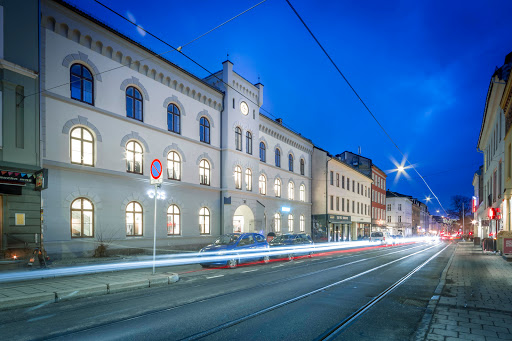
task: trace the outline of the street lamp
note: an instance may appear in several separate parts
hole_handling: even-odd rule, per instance
[[[428,195],[425,199],[425,201],[430,202],[431,201],[431,197],[429,196]]]

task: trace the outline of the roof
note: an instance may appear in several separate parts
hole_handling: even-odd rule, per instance
[[[296,132],[289,128],[288,128],[282,124],[280,124],[273,119],[265,115],[260,112],[259,115],[268,120],[279,126],[292,133],[298,137],[308,142],[314,146],[313,142],[309,139]]]
[[[372,177],[360,171],[349,164],[346,163],[336,157],[333,157],[328,151],[321,148],[315,145],[314,144],[314,149],[317,149],[322,151],[326,153],[329,158],[330,156],[330,160],[334,160],[343,165],[355,171],[360,174],[369,179],[373,182],[373,181]]]
[[[386,193],[386,197],[395,197],[404,198],[413,199],[413,197],[409,195],[401,194],[400,193],[387,190]]]
[[[386,177],[387,179],[387,174],[381,169],[378,167],[372,162],[372,168],[375,168],[379,171],[383,173]]]

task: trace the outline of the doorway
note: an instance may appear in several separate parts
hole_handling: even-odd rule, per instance
[[[245,233],[246,232],[251,232],[255,230],[254,221],[254,215],[251,209],[246,205],[240,205],[235,211],[233,218],[233,232]]]

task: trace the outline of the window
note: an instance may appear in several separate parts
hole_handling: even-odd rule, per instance
[[[241,128],[237,127],[235,129],[235,146],[236,150],[242,151],[242,132]]]
[[[350,180],[347,176],[347,190],[350,190]]]
[[[305,220],[304,215],[300,215],[300,219],[299,230],[301,232],[305,232]]]
[[[288,196],[289,200],[294,200],[294,183],[290,181],[288,185]]]
[[[330,171],[330,185],[334,185],[334,175],[333,171]]]
[[[265,175],[261,174],[259,177],[259,193],[263,195],[266,195],[266,179]]]
[[[291,233],[293,233],[294,230],[293,225],[293,215],[290,214],[288,217],[288,231]]]
[[[201,117],[200,120],[200,141],[203,142],[210,144],[210,123],[207,118],[203,117]]]
[[[199,222],[200,234],[210,234],[210,212],[208,208],[204,207],[202,207],[199,212]]]
[[[339,173],[336,173],[336,186],[338,187],[340,186],[340,182]]]
[[[71,66],[70,73],[71,98],[79,101],[87,103],[93,105],[93,88],[94,84],[92,75],[90,71],[84,66],[80,64],[75,64]]]
[[[347,199],[347,212],[350,213],[350,201],[351,200]]]
[[[355,192],[355,182],[356,181],[352,180],[352,191]]]
[[[294,170],[294,163],[293,165],[294,159],[292,154],[289,154],[288,160],[289,162],[289,171],[293,172]]]
[[[345,186],[345,178],[346,177],[342,176],[342,187],[344,190]]]
[[[361,213],[359,212],[360,210],[360,204],[358,201],[357,206],[357,214]]]
[[[401,211],[402,205],[400,204],[398,204],[398,210]]]
[[[279,178],[277,178],[275,179],[274,188],[276,198],[281,196],[281,182]]]
[[[305,185],[303,184],[301,184],[299,190],[299,199],[300,201],[304,202],[306,201],[305,194]]]
[[[139,90],[133,87],[128,87],[126,91],[126,113],[127,117],[133,118],[140,121],[143,121],[143,107],[142,96]]]
[[[205,185],[210,185],[210,165],[208,161],[204,159],[203,158],[200,162],[199,166],[200,184]]]
[[[167,159],[167,163],[168,179],[177,180],[181,180],[181,159],[178,153],[174,151],[172,151],[168,153]]]
[[[134,141],[128,141],[126,148],[127,172],[139,174],[143,174],[143,151],[141,146],[138,142]]]
[[[266,162],[266,147],[264,143],[262,142],[260,142],[259,147],[259,151],[260,161],[262,162]]]
[[[75,238],[78,237],[94,237],[94,208],[92,203],[88,199],[84,198],[77,198],[72,202],[71,207],[71,237]]]
[[[355,203],[356,202],[352,201],[352,213],[355,213]]]
[[[172,103],[168,105],[167,110],[167,118],[168,130],[172,132],[180,134],[180,112],[177,106],[176,105]]]
[[[330,210],[334,210],[334,198],[331,194],[330,199]]]
[[[250,169],[246,169],[245,174],[246,190],[248,191],[252,191],[252,171]]]
[[[240,166],[236,166],[234,172],[235,188],[237,189],[241,189],[242,187],[242,171]]]
[[[275,213],[274,218],[274,226],[275,232],[281,232],[281,217],[279,213]]]
[[[130,202],[126,208],[126,236],[143,236],[143,213],[142,206],[137,202]]]
[[[401,220],[401,216],[398,216],[398,221],[400,224]]]
[[[336,210],[339,211],[340,207],[339,205],[340,203],[339,197],[336,197]]]
[[[346,199],[342,198],[342,211],[345,211],[345,200]]]
[[[305,175],[305,163],[304,159],[301,159],[300,162],[300,173],[301,175]]]
[[[180,235],[180,211],[178,206],[174,205],[170,205],[167,211],[167,234],[170,235]]]
[[[275,150],[275,166],[277,167],[281,167],[280,159],[281,153],[280,155],[280,151],[277,147]]]
[[[391,211],[391,204],[388,204],[387,207],[387,211]]]
[[[72,130],[70,135],[71,153],[71,163],[84,165],[89,166],[93,166],[94,154],[94,140],[92,134],[86,129],[81,127],[77,127]]]
[[[387,216],[387,222],[390,223],[391,223],[391,216]]]
[[[252,135],[248,130],[246,133],[246,153],[252,155]]]

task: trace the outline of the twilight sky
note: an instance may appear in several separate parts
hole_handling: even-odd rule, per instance
[[[357,91],[398,145],[425,178],[446,210],[450,207],[450,197],[455,194],[472,195],[472,177],[484,158],[476,149],[490,77],[496,68],[502,65],[506,54],[512,51],[512,31],[506,13],[512,13],[512,0],[463,1],[438,0],[420,1],[319,1],[289,0]],[[396,168],[391,160],[402,161],[401,156],[336,71],[284,0],[269,0],[254,9],[184,48],[183,52],[212,72],[220,70],[228,52],[235,71],[253,83],[265,84],[263,109],[282,119],[284,124],[310,139],[318,146],[335,154],[348,150],[355,152],[361,147],[363,156],[370,157],[378,167],[386,171]],[[183,45],[259,2],[261,0],[204,1],[165,1],[103,0],[113,9],[136,20],[139,25],[176,47]],[[135,27],[120,19],[91,0],[72,0],[71,3],[158,53],[169,51],[168,47],[147,35],[143,37]],[[431,194],[421,180],[409,169],[410,179],[403,176],[395,182],[395,173],[388,175],[387,188],[422,199]],[[208,73],[196,66],[175,51],[164,55],[168,59],[200,77],[206,77]],[[440,205],[435,202],[428,205],[434,215]]]

